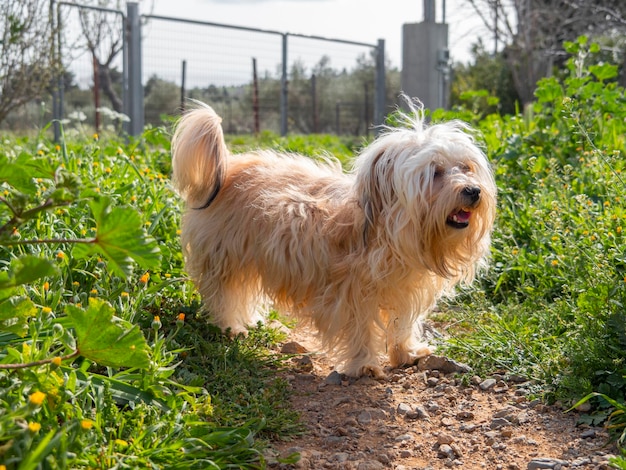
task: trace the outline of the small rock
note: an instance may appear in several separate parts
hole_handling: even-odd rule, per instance
[[[588,429],[582,432],[580,437],[584,439],[592,438],[596,437],[596,431],[593,429]]]
[[[439,379],[434,377],[429,377],[426,381],[426,385],[429,387],[435,387],[439,383]]]
[[[325,384],[330,385],[341,385],[343,381],[343,375],[337,372],[338,371],[333,371],[327,376],[325,380]]]
[[[479,384],[479,388],[484,391],[485,391],[489,390],[495,386],[497,382],[496,379],[490,378],[491,379],[486,379]]]
[[[577,411],[585,413],[590,411],[591,409],[591,403],[588,401],[587,401],[576,407],[576,409]]]
[[[395,439],[395,441],[400,442],[412,440],[412,436],[409,434],[404,434],[397,436]]]
[[[372,416],[370,412],[366,411],[363,411],[357,416],[357,420],[359,424],[364,425],[370,424],[372,420]]]
[[[442,356],[430,355],[420,359],[419,358],[418,365],[419,370],[437,370],[444,374],[457,373],[467,373],[471,371],[471,368],[467,365]]]
[[[292,341],[284,344],[281,349],[281,353],[286,354],[304,354],[308,352],[306,348],[298,343],[294,341]]]
[[[405,415],[411,411],[411,407],[408,405],[404,403],[400,403],[397,407],[397,410],[396,410],[399,415]]]
[[[440,445],[448,444],[452,444],[454,441],[454,437],[449,434],[445,433],[440,433],[437,437],[437,443]]]
[[[490,428],[493,429],[500,429],[511,425],[511,422],[504,418],[494,418],[490,424]]]
[[[360,462],[357,467],[357,470],[381,470],[385,468],[383,464],[379,461],[373,460],[374,461],[370,461]]]
[[[313,363],[312,359],[308,356],[303,356],[299,358],[298,358],[294,361],[298,367],[299,368],[306,371],[311,371],[313,368]]]
[[[430,417],[429,413],[427,412],[425,408],[420,405],[416,405],[414,409],[416,414],[418,418],[423,419],[429,419]]]
[[[444,444],[439,447],[438,452],[438,457],[441,458],[448,458],[452,460],[456,458],[454,451],[450,445]]]
[[[564,465],[567,465],[567,462],[558,459],[546,458],[534,458],[529,462],[527,466],[527,470],[550,469],[561,470]]]

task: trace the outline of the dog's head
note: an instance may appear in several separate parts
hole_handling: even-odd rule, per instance
[[[476,267],[483,264],[488,254],[496,204],[496,186],[490,166],[485,155],[476,144],[467,125],[458,121],[448,122],[425,127],[421,110],[413,108],[413,116],[401,114],[405,127],[389,129],[372,143],[355,162],[358,197],[365,214],[365,237],[383,239],[392,246],[394,255],[419,268],[426,268],[435,274],[449,279],[470,281],[473,277]]]

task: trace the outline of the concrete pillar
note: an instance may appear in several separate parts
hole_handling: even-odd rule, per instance
[[[448,25],[444,23],[437,23],[430,21],[425,21],[421,23],[409,24],[403,24],[403,42],[401,86],[404,93],[411,97],[420,99],[425,107],[430,109],[443,108],[448,108],[449,101],[450,75],[448,44]]]

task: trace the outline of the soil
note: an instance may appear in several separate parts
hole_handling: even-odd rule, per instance
[[[306,430],[304,434],[286,442],[274,442],[266,457],[268,467],[281,469],[350,469],[361,470],[394,469],[398,470],[459,468],[464,469],[610,469],[609,458],[618,452],[608,443],[610,438],[603,428],[577,424],[583,410],[566,412],[559,406],[549,406],[530,396],[528,389],[530,385],[524,378],[496,372],[489,377],[479,377],[465,374],[465,381],[454,370],[463,371],[466,366],[436,355],[421,360],[415,365],[401,369],[385,369],[388,377],[378,380],[368,377],[353,379],[337,373],[328,358],[320,353],[313,332],[304,327],[296,327],[283,347],[283,353],[293,354],[292,367],[285,375],[293,390],[291,401],[294,408],[299,411]],[[294,464],[279,463],[281,459],[295,452],[300,453],[300,460]]]

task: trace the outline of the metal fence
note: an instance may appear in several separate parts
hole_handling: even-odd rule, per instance
[[[52,0],[60,28],[57,49],[66,69],[72,71],[59,79],[53,95],[53,116],[59,120],[72,116],[86,116],[89,123],[97,123],[107,109],[117,109],[130,118],[124,125],[127,132],[134,136],[142,132],[145,123],[158,125],[165,116],[178,114],[191,98],[208,102],[223,116],[226,132],[243,133],[265,130],[302,133],[325,132],[364,134],[374,125],[383,123],[385,103],[385,55],[383,39],[372,44],[338,39],[303,35],[187,19],[139,14],[138,3],[128,2],[126,12]],[[86,40],[80,24],[81,15],[101,25],[107,25],[93,54],[73,45]],[[120,50],[108,64],[102,64],[113,41],[118,41]],[[122,100],[122,106],[115,102],[111,90]],[[117,125],[124,120],[113,120]]]

